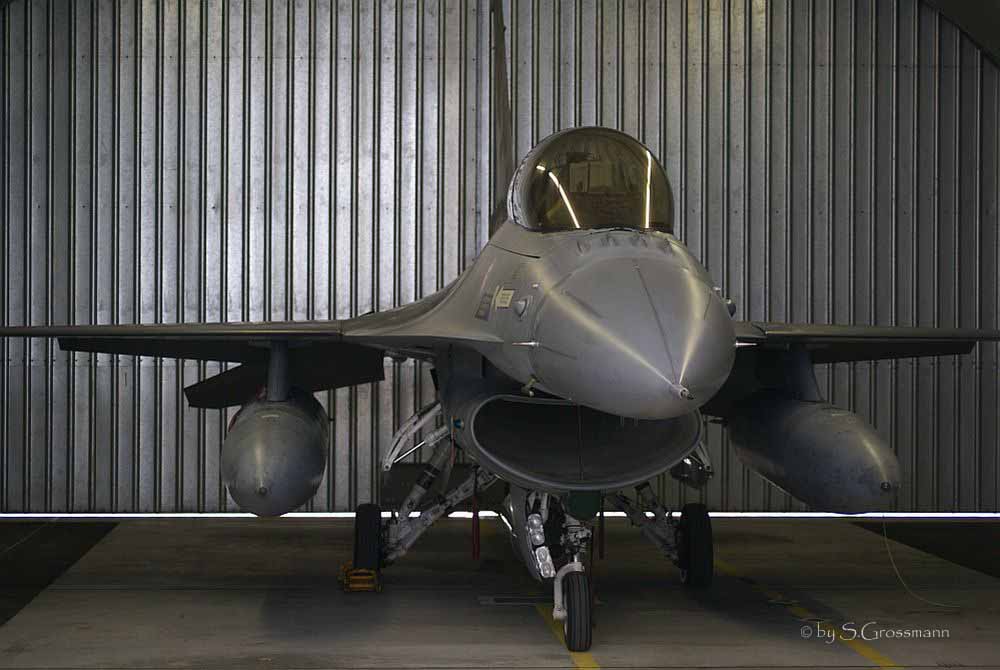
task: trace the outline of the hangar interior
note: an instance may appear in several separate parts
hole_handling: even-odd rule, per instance
[[[239,2],[7,2],[2,13],[2,256],[0,319],[3,324],[175,322],[343,318],[405,304],[447,284],[473,260],[487,239],[492,187],[489,2]],[[922,2],[507,2],[515,157],[555,130],[589,123],[622,129],[649,145],[666,169],[674,193],[678,235],[706,266],[743,319],[863,324],[996,327],[999,296],[997,214],[1000,78],[995,60],[937,10]],[[219,446],[232,415],[186,408],[181,389],[219,370],[219,364],[65,353],[53,342],[4,340],[0,374],[0,508],[5,511],[202,512],[234,510],[219,477]],[[969,356],[819,366],[819,383],[829,401],[856,410],[890,440],[904,470],[897,511],[999,511],[997,345],[983,343]],[[386,360],[386,382],[318,394],[332,419],[327,476],[307,511],[350,511],[379,492],[377,463],[397,425],[434,396],[426,364]],[[716,475],[702,496],[711,509],[734,511],[802,510],[803,506],[740,464],[719,425],[705,426]],[[668,477],[657,484],[662,498],[680,504],[692,494]]]
[[[468,519],[445,519],[386,578],[382,594],[344,594],[336,579],[351,550],[351,522],[338,518],[58,520],[60,513],[229,513],[237,510],[221,479],[220,446],[235,412],[188,408],[182,389],[225,369],[223,364],[61,351],[55,341],[0,339],[0,515],[45,514],[0,522],[0,667],[467,667],[997,665],[998,580],[996,521],[880,523],[876,520],[716,517],[716,586],[698,595],[682,588],[672,568],[623,519],[609,518],[591,562],[596,601],[594,650],[568,654],[547,593],[520,571],[498,522],[483,521],[481,552],[471,562]],[[443,288],[473,262],[485,244],[498,187],[494,173],[493,29],[489,1],[185,0],[0,0],[0,325],[342,319],[401,306]],[[673,191],[676,234],[710,271],[743,320],[996,328],[1000,306],[1000,76],[989,20],[993,6],[898,0],[628,0],[505,0],[515,158],[556,130],[587,124],[621,129],[645,143],[663,164]],[[816,366],[822,394],[867,419],[890,444],[903,470],[894,511],[977,514],[1000,513],[1000,392],[996,343],[982,343],[969,355]],[[388,494],[378,466],[398,426],[435,396],[428,364],[385,358],[385,381],[316,394],[331,418],[325,476],[304,513],[344,513]],[[672,507],[696,500],[721,513],[808,512],[807,507],[740,462],[722,426],[705,421],[714,478],[699,492],[661,475],[654,488]],[[844,640],[844,625],[870,623],[872,638]],[[417,467],[431,456],[425,448],[407,457]]]

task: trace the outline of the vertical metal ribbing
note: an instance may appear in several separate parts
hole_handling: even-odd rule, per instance
[[[876,270],[877,259],[876,252],[877,240],[875,227],[877,195],[876,162],[878,157],[877,144],[878,81],[877,70],[877,39],[878,31],[876,3],[870,1],[868,15],[870,26],[868,50],[869,83],[868,136],[868,170],[867,237],[868,243],[867,256],[868,276],[867,280],[868,300],[868,312],[863,323],[875,324],[878,302],[875,288],[877,283]],[[878,362],[871,361],[866,364],[867,379],[868,415],[872,424],[877,423],[877,380]]]
[[[187,36],[187,3],[181,1],[178,5],[177,28],[177,97],[176,101],[177,123],[175,142],[173,150],[177,166],[175,177],[176,201],[175,238],[174,315],[177,322],[185,321],[185,292],[186,260],[184,250],[186,245],[187,197],[186,171],[188,163],[188,154],[186,106],[187,92],[186,54]],[[172,361],[173,376],[174,472],[172,509],[177,509],[184,503],[184,472],[183,379],[184,361]]]
[[[370,276],[372,309],[377,311],[388,307],[380,304],[381,290],[380,274],[381,264],[379,237],[381,230],[379,223],[379,199],[381,192],[381,173],[380,146],[382,111],[380,98],[381,86],[381,2],[375,2],[372,6],[371,31],[369,36],[373,53],[371,74],[373,98],[372,111],[374,118],[372,125],[372,146],[371,206],[372,228],[376,231],[372,234],[370,253],[372,257]],[[380,417],[383,411],[376,385],[372,384],[370,400],[369,433],[372,437],[367,458],[369,466],[367,486],[369,493],[367,499],[371,501],[379,501],[381,478],[379,474],[379,429]],[[444,237],[444,227],[439,205],[439,231],[438,240],[439,260],[444,256],[440,253]],[[443,7],[439,4],[439,20],[443,26],[444,18]],[[441,57],[439,66],[443,72],[445,60]],[[395,378],[390,376],[386,383],[395,384]],[[440,114],[443,119],[443,105],[439,103]],[[443,29],[438,35],[443,45]],[[439,179],[443,179],[439,168]],[[443,98],[439,91],[439,100]]]
[[[337,40],[338,12],[337,3],[330,2],[330,23],[328,36],[330,47],[330,75],[328,80],[330,88],[330,131],[327,135],[327,154],[330,158],[331,165],[327,175],[327,185],[330,205],[327,214],[327,241],[330,251],[330,279],[327,283],[327,293],[328,317],[334,319],[337,315],[337,273],[334,267],[337,256],[337,218],[335,213],[337,208],[337,173],[333,158],[336,154],[339,125],[333,102],[337,96],[339,82],[337,62]],[[336,509],[337,505],[336,495],[337,463],[335,450],[336,444],[336,431],[331,430],[326,475],[326,503],[328,509]],[[339,420],[337,412],[337,395],[334,390],[326,391],[326,403],[330,417],[335,421]]]
[[[995,441],[993,447],[993,469],[992,478],[993,490],[992,511],[1000,511],[1000,392],[998,392],[995,406],[988,408],[995,420]],[[991,223],[998,232],[995,236],[995,247],[993,251],[995,264],[993,281],[996,285],[1000,285],[1000,260],[1000,203],[994,203],[994,219]],[[995,197],[1000,197],[1000,131],[995,133],[996,143],[990,148],[992,152],[994,175],[996,182],[993,186]],[[994,128],[1000,129],[1000,77],[994,68],[993,77],[994,81],[993,116],[992,120]],[[995,379],[1000,371],[1000,345],[993,344],[995,357],[991,376]],[[997,289],[993,309],[994,319],[1000,319],[1000,289]],[[977,502],[982,509],[991,503],[981,500]]]
[[[976,174],[974,186],[975,196],[975,207],[974,212],[975,230],[974,243],[975,249],[975,266],[973,299],[976,306],[975,328],[983,328],[983,299],[981,283],[983,243],[981,182],[983,177],[982,126],[982,104],[983,54],[977,48],[975,68],[976,72],[975,105],[975,156]],[[981,504],[982,494],[981,464],[982,460],[982,428],[981,405],[983,347],[993,345],[984,343],[976,346],[973,355],[976,383],[973,391],[974,427],[973,490],[973,501],[971,505],[962,506],[958,509],[974,509]]]
[[[935,14],[934,19],[934,83],[933,162],[933,220],[934,224],[932,258],[935,259],[933,273],[933,327],[940,327],[940,295],[939,291],[940,273],[940,257],[939,253],[940,243],[940,165],[939,160],[940,142],[941,60],[940,27],[940,16]],[[940,495],[938,468],[940,457],[938,435],[938,417],[940,412],[938,388],[940,383],[940,360],[936,358],[932,361],[934,381],[931,390],[933,411],[932,416],[932,456],[931,463],[933,468],[932,489],[932,509],[939,509]]]
[[[857,0],[851,0],[850,9],[850,20],[851,30],[849,42],[850,55],[849,82],[850,98],[851,102],[848,126],[852,140],[849,145],[848,178],[850,196],[848,206],[848,258],[849,290],[848,303],[848,312],[853,323],[857,318],[855,301],[856,289],[856,247],[855,182],[855,143],[853,139],[856,135],[856,108],[857,92],[856,85],[857,49],[855,37],[857,32]],[[847,363],[849,384],[846,406],[855,409],[856,363]]]
[[[595,85],[595,98],[594,102],[595,116],[595,125],[604,125],[603,111],[604,85],[603,87],[604,58],[603,54],[604,50],[603,30],[604,14],[603,0],[596,0],[594,28],[595,35],[594,48]],[[517,118],[515,114],[515,135],[516,137]],[[514,52],[512,47],[512,64]],[[515,149],[519,148],[515,142]]]
[[[350,469],[348,501],[351,508],[356,507],[360,501],[359,482],[357,481],[360,420],[358,416],[358,388],[352,387],[349,393],[350,400],[349,411],[351,429],[349,465]],[[351,271],[351,286],[349,307],[351,316],[358,315],[358,205],[359,189],[358,180],[354,180],[351,185],[350,224],[350,249],[349,260]],[[359,159],[357,150],[359,129],[359,106],[358,97],[360,61],[355,57],[351,62],[350,89],[352,111],[350,133],[350,143],[351,175],[358,174]],[[357,0],[352,0],[350,13],[351,23],[351,33],[350,42],[355,53],[359,46],[358,6]]]
[[[219,237],[220,255],[218,283],[219,287],[219,320],[223,322],[229,321],[230,307],[229,247],[230,197],[229,182],[233,177],[230,168],[230,57],[231,41],[230,32],[232,28],[230,16],[232,9],[231,3],[227,2],[220,9],[220,28],[221,34],[219,60],[221,89],[219,93],[221,173],[219,201],[220,216],[219,227]],[[215,483],[216,509],[226,509],[226,491],[221,475]],[[222,414],[217,424],[218,442],[221,446],[225,440],[228,414],[228,410]],[[220,371],[228,370],[228,364],[222,364]],[[206,274],[206,281],[212,280]],[[206,476],[206,488],[209,483]],[[207,504],[204,511],[208,511]]]
[[[0,214],[6,222],[12,217],[9,206],[10,170],[5,167],[10,165],[9,146],[10,125],[11,83],[9,44],[10,4],[5,2],[0,8],[0,100],[0,160],[5,168],[0,176]],[[3,400],[0,404],[0,509],[9,509],[8,488],[9,477],[8,466],[11,443],[8,405],[10,340],[5,338],[0,345],[0,396]],[[9,325],[8,309],[9,265],[6,261],[9,256],[9,226],[3,226],[0,232],[0,256],[4,261],[0,274],[0,324]]]
[[[54,47],[53,32],[53,9],[51,0],[46,3],[46,67],[48,79],[46,117],[46,225],[45,294],[46,298],[45,315],[45,324],[52,324],[54,297],[53,286],[54,258],[53,233],[55,218],[53,214],[54,192],[53,186],[54,160],[53,106],[54,74],[52,52]],[[55,343],[48,340],[45,344],[45,386],[44,391],[46,439],[44,463],[44,506],[46,511],[52,511],[54,507],[54,441],[53,418],[51,409],[54,398],[54,370],[57,364],[54,354]],[[6,58],[6,45],[0,45],[1,58]],[[6,259],[6,253],[1,252],[0,259]],[[2,479],[2,468],[0,468],[0,479]],[[0,506],[4,500],[0,495]],[[5,10],[0,10],[0,14],[5,14]]]
[[[199,251],[197,278],[199,283],[197,291],[198,300],[197,313],[200,321],[207,321],[208,286],[215,278],[209,278],[207,259],[210,253],[208,242],[208,200],[210,196],[208,186],[208,65],[209,61],[208,46],[208,5],[203,3],[200,7],[199,26],[199,175],[198,227]],[[197,432],[195,474],[195,505],[198,511],[204,511],[207,491],[207,468],[206,447],[208,426],[205,409],[199,409],[196,418]],[[206,363],[202,361],[197,364],[198,379],[206,378]],[[178,412],[182,415],[185,400],[182,387]]]
[[[573,26],[573,53],[574,75],[574,92],[572,125],[581,125],[583,117],[583,97],[581,91],[582,74],[583,70],[583,52],[581,44],[583,30],[582,13],[582,0],[575,0]]]
[[[164,91],[164,30],[165,24],[163,7],[157,3],[156,8],[155,81],[156,93],[155,154],[154,158],[155,184],[155,235],[154,258],[155,267],[154,294],[154,317],[157,323],[163,323],[163,271],[164,197],[162,185],[164,178],[164,124],[163,113],[165,100]],[[153,507],[156,512],[163,510],[162,497],[163,432],[162,389],[163,367],[161,359],[156,358],[154,365],[153,393],[154,401],[154,477]]]
[[[917,290],[920,264],[919,247],[919,223],[920,219],[919,180],[920,173],[917,162],[920,119],[918,111],[920,96],[920,12],[918,7],[913,10],[912,36],[912,84],[913,88],[911,118],[911,158],[915,164],[911,171],[911,214],[912,220],[910,245],[912,262],[911,266],[909,299],[911,316],[913,325],[920,325],[920,314]],[[911,479],[909,509],[914,510],[919,509],[919,441],[913,438],[910,453],[909,473]],[[916,438],[919,411],[920,373],[918,362],[911,360],[912,386],[910,394],[910,416],[912,433]]]
[[[899,257],[898,175],[899,118],[898,105],[899,98],[898,75],[900,64],[898,31],[900,20],[898,1],[894,0],[892,4],[892,23],[891,27],[892,39],[891,96],[890,98],[891,112],[890,172],[891,246],[890,310],[889,319],[892,326],[899,325],[898,292],[897,280]],[[889,445],[898,458],[899,451],[898,438],[898,413],[899,361],[894,360],[889,362],[891,374],[889,405],[889,416],[890,420],[888,429]],[[899,508],[898,492],[894,497],[894,509]]]
[[[120,230],[121,222],[121,185],[120,181],[121,123],[121,82],[120,69],[122,36],[120,23],[121,9],[119,0],[114,0],[112,18],[113,23],[112,66],[113,89],[115,92],[113,104],[113,147],[112,164],[113,222],[111,264],[111,311],[113,323],[120,323],[120,292],[119,259],[121,248]],[[111,450],[109,466],[109,502],[111,511],[117,511],[119,506],[118,491],[119,438],[118,421],[120,409],[118,401],[119,397],[119,356],[111,356],[110,375],[110,395],[112,399],[109,416],[111,443]]]
[[[89,241],[90,247],[88,257],[89,297],[88,323],[97,323],[99,294],[98,281],[100,250],[102,245],[97,208],[101,185],[98,160],[99,124],[99,71],[98,66],[99,12],[97,5],[90,3],[90,29],[89,52],[90,74],[89,109],[90,116],[89,195]],[[87,509],[96,508],[96,477],[95,466],[97,462],[96,396],[99,354],[90,354],[89,359],[88,378],[87,473]]]
[[[815,0],[810,0],[807,11],[808,56],[807,61],[809,76],[806,92],[806,134],[807,138],[806,151],[806,209],[807,213],[805,266],[806,290],[806,320],[811,323],[815,321],[814,298],[814,262],[815,214],[813,204],[815,186],[814,177],[815,136],[814,131],[814,91],[817,87],[815,60]],[[801,318],[799,314],[795,318]]]
[[[837,279],[835,258],[836,254],[837,237],[834,233],[835,227],[837,204],[834,194],[835,150],[836,124],[837,119],[836,108],[836,27],[835,12],[831,0],[826,3],[828,40],[827,47],[827,140],[826,223],[826,245],[828,256],[826,263],[826,312],[824,316],[824,323],[833,323],[836,312],[834,304],[836,293],[835,288]],[[826,398],[832,399],[835,386],[834,366],[826,365]]]
[[[24,4],[26,45],[24,53],[25,69],[24,100],[25,130],[23,140],[25,174],[24,179],[22,223],[23,228],[22,271],[22,311],[18,323],[29,324],[31,315],[31,293],[32,275],[31,271],[32,219],[31,205],[32,201],[32,141],[33,137],[31,108],[33,93],[33,60],[34,54],[32,16],[32,5]],[[30,509],[32,432],[30,428],[32,415],[31,404],[32,391],[31,380],[31,342],[23,341],[18,344],[24,355],[21,362],[22,428],[24,435],[22,446],[22,479],[20,509]]]
[[[952,275],[952,301],[954,313],[952,322],[956,327],[961,325],[961,280],[959,256],[961,245],[960,237],[962,204],[961,197],[961,170],[960,166],[961,128],[961,100],[962,78],[960,73],[955,73],[956,94],[953,101],[954,127],[954,135],[952,139],[952,168],[954,172],[953,200],[954,204],[954,223],[952,245],[954,256]],[[951,398],[952,428],[952,498],[950,509],[960,509],[961,474],[960,467],[961,421],[961,373],[959,367],[961,362],[957,356],[952,356],[950,361],[952,366],[952,389]],[[959,70],[961,69],[961,35],[955,35],[954,57]],[[952,27],[953,31],[957,32],[957,28]]]
[[[709,187],[707,152],[709,128],[708,121],[709,98],[708,83],[708,61],[709,55],[708,44],[709,36],[708,7],[704,3],[701,8],[701,20],[699,28],[700,54],[699,97],[700,117],[699,122],[700,140],[698,169],[699,173],[699,240],[703,263],[707,268],[710,264],[710,246],[708,240],[708,222],[707,218],[708,200],[707,192]],[[714,270],[709,267],[709,271]]]
[[[539,75],[540,59],[538,55],[540,41],[539,24],[539,3],[535,0],[531,0],[531,28],[530,85],[530,145],[536,144],[540,138],[539,121]],[[516,67],[516,62],[512,62],[512,68]]]

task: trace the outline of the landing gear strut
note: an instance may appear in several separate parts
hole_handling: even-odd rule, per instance
[[[453,447],[449,441],[443,439],[448,433],[439,429],[428,440],[437,445],[429,462],[392,518],[383,523],[378,505],[360,505],[356,511],[355,528],[355,568],[378,570],[403,556],[424,532],[435,522],[476,492],[485,490],[498,480],[495,476],[481,468],[475,468],[467,479],[411,519],[411,515],[439,479],[443,479],[450,470],[446,464],[450,462]],[[412,425],[423,425],[413,420]],[[387,458],[390,468],[393,461]]]
[[[615,495],[612,499],[614,503],[647,538],[668,558],[679,568],[682,582],[689,587],[699,589],[709,588],[713,577],[713,542],[711,521],[705,506],[698,503],[688,503],[682,509],[679,521],[664,508],[652,491],[648,482],[636,487],[636,497],[635,501],[621,494]],[[653,513],[652,518],[646,516],[646,509]]]

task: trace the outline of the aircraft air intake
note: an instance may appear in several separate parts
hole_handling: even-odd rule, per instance
[[[700,441],[702,424],[700,414],[696,411],[674,418],[655,420],[640,420],[613,415],[562,400],[509,394],[485,394],[460,407],[456,436],[484,467],[523,487],[551,491],[587,490],[606,491],[634,485],[666,471],[694,449]]]

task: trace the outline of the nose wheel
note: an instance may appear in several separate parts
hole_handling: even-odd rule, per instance
[[[589,577],[583,572],[570,572],[564,577],[562,585],[563,591],[563,599],[566,617],[563,621],[564,638],[568,650],[574,652],[583,652],[590,649],[592,642],[592,630],[593,626],[592,611],[592,597]]]
[[[675,536],[681,579],[686,586],[701,589],[708,588],[711,584],[714,570],[713,565],[714,557],[711,521],[705,505],[696,503],[689,503],[682,508],[681,518],[676,530]]]

